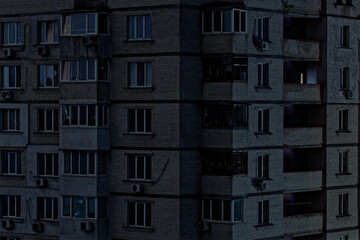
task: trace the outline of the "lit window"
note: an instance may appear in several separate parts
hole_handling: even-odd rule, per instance
[[[129,79],[130,87],[150,87],[152,83],[152,66],[150,62],[131,62],[133,63],[129,63]]]
[[[42,88],[50,88],[59,87],[59,78],[58,65],[39,65],[39,87]]]
[[[4,23],[2,27],[3,27],[3,45],[18,45],[22,44],[22,24],[18,22],[14,22],[12,23]]]
[[[62,105],[62,126],[108,126],[108,113],[109,115],[108,109],[108,105],[104,105],[100,104],[99,105],[92,104],[88,105]]]
[[[206,221],[219,221],[234,222],[243,221],[243,199],[226,200],[216,199],[203,199],[202,202],[202,219]]]
[[[2,174],[7,175],[21,175],[21,160],[22,162],[21,156],[21,152],[14,152],[2,151],[1,154],[1,164]]]
[[[2,123],[1,124],[1,130],[4,131],[19,131],[20,127],[20,110],[18,109],[0,109],[0,114]]]
[[[59,30],[58,21],[42,21],[40,22],[39,23],[40,32],[39,37],[39,42],[43,44],[46,43],[58,43],[59,41]]]
[[[345,194],[341,194],[337,197],[339,197],[339,210],[338,215],[341,216],[345,216],[349,215],[348,206],[349,194],[347,193]]]
[[[151,205],[150,203],[136,202],[128,202],[128,225],[134,227],[150,227],[151,225]]]
[[[97,80],[99,81],[104,80],[108,80],[108,61],[103,59],[95,60],[97,59],[83,59],[79,60],[62,61],[62,76],[61,81],[93,81]]]
[[[151,39],[151,20],[150,15],[140,15],[138,16],[129,16],[128,19],[128,39],[131,40],[146,40]]]
[[[221,10],[203,11],[203,33],[219,33],[224,32],[247,33],[247,22],[246,24],[247,15],[246,11],[235,9],[230,9],[226,10]]]
[[[269,178],[269,156],[268,154],[266,155],[258,156],[257,173],[257,177],[260,178]]]
[[[102,197],[100,198],[89,197],[71,196],[62,196],[62,217],[83,218],[107,218],[107,199]]]
[[[339,152],[339,173],[347,173],[348,171],[348,151],[342,151],[344,152]]]
[[[268,224],[269,222],[269,202],[267,199],[266,201],[262,201],[258,202],[258,224]]]
[[[259,110],[258,111],[258,132],[261,133],[268,133],[269,131],[269,109],[261,109]]]
[[[108,34],[108,18],[106,14],[96,13],[79,13],[77,14],[68,15],[63,17],[63,27],[62,31],[63,35],[81,35],[102,34]]]
[[[21,217],[21,198],[20,196],[8,195],[2,195],[1,198],[2,203],[1,206],[2,212],[1,210],[2,216],[3,217]]]
[[[58,109],[38,109],[38,129],[39,131],[48,132],[54,132],[59,131],[59,122]]]
[[[128,112],[128,131],[131,133],[150,133],[151,131],[151,109],[129,109]]]
[[[342,67],[344,68],[340,68],[340,89],[343,90],[349,90],[349,85],[350,75],[349,68],[347,67]]]
[[[349,48],[350,36],[349,26],[341,26],[340,29],[340,41],[341,47],[348,48]]]
[[[2,69],[2,87],[5,88],[17,88],[21,87],[21,67],[19,66],[3,66]]]
[[[38,197],[37,200],[37,210],[38,216],[37,214],[38,219],[44,219],[51,220],[58,219],[58,200],[57,198],[45,197]]]
[[[52,153],[38,153],[37,155],[38,171],[38,175],[41,176],[58,176],[58,154]]]
[[[132,180],[151,180],[151,156],[141,155],[128,155],[128,178]]]
[[[348,110],[339,110],[339,131],[348,131]]]
[[[96,152],[74,151],[65,151],[64,160],[64,174],[81,175],[89,175],[104,174],[106,170],[106,154],[101,152],[98,153]]]
[[[258,64],[258,86],[261,87],[268,87],[269,85],[269,64]]]

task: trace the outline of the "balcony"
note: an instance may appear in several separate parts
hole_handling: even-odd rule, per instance
[[[284,100],[286,101],[301,102],[307,101],[305,102],[319,102],[321,101],[320,90],[320,85],[318,84],[310,84],[284,83]]]
[[[253,191],[253,189],[247,176],[248,175],[242,174],[244,175],[232,176],[217,176],[203,175],[202,178],[202,194],[207,194],[212,195],[210,194],[223,195],[237,195],[246,194],[248,191],[248,187],[251,187]]]
[[[320,45],[318,41],[303,40],[297,39],[284,39],[283,44],[284,42],[284,56],[294,58],[301,58],[318,60],[320,57]]]
[[[305,214],[288,216],[284,217],[284,233],[287,235],[306,235],[322,233],[323,225],[323,214],[321,213],[312,213],[310,214]]]
[[[205,82],[203,92],[204,100],[210,100],[208,101],[217,100],[224,100],[228,101],[237,100],[246,100],[247,98],[247,82]]]
[[[81,149],[96,150],[110,150],[110,128],[82,127],[62,127],[60,130],[60,148],[65,149],[71,149],[75,150],[78,149],[83,150]]]
[[[104,175],[98,176],[88,176],[84,175],[80,176],[68,175],[64,175],[59,177],[59,183],[60,187],[59,191],[60,195],[66,195],[70,196],[73,195],[93,197],[98,196],[107,196],[109,193],[109,182],[108,177]]]
[[[321,11],[321,0],[314,0],[310,1],[302,0],[288,0],[286,5],[285,3],[283,7],[283,8],[285,12],[286,12],[290,15],[301,14],[308,15],[319,16]]]
[[[111,40],[110,36],[106,35],[101,35],[89,36],[83,35],[85,36],[61,36],[59,46],[60,52],[60,58],[100,58],[98,57],[105,58],[111,58]]]
[[[322,145],[323,141],[322,131],[323,133],[322,127],[294,127],[292,128],[284,128],[284,144],[287,146],[317,146]]]
[[[247,146],[248,142],[248,130],[247,128],[239,129],[227,128],[229,129],[221,128],[223,129],[219,128],[218,129],[214,128],[205,128],[202,132],[202,145],[203,147],[212,148],[237,148]]]
[[[319,171],[315,171],[293,172],[285,172],[284,175],[284,190],[287,191],[297,191],[308,190],[306,191],[313,190],[320,190],[322,186],[322,171],[320,170]],[[306,179],[306,181],[303,180]]]

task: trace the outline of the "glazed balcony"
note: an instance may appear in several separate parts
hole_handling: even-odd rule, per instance
[[[304,235],[317,234],[322,232],[323,226],[323,214],[321,213],[312,213],[310,214],[302,214],[298,215],[286,216],[284,218],[284,233],[287,235]]]
[[[60,148],[65,149],[78,149],[83,150],[81,149],[96,150],[110,150],[110,129],[105,127],[104,128],[90,127],[62,127],[60,130]]]
[[[318,171],[312,171],[290,172],[285,172],[284,175],[284,191],[288,191],[316,190],[320,190],[322,186],[322,171],[320,170]],[[306,179],[306,181],[303,180]]]
[[[67,196],[76,195],[87,196],[91,197],[102,196],[108,196],[109,192],[109,182],[108,177],[104,175],[97,176],[77,175],[79,176],[71,175],[63,175],[59,177],[59,183],[60,187],[59,192],[60,195],[69,195]]]

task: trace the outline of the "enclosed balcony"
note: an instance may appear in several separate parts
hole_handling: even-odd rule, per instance
[[[284,110],[284,142],[286,146],[317,146],[321,145],[323,141],[322,132],[323,115],[323,111],[320,105],[285,105]]]
[[[284,64],[284,101],[301,102],[321,102],[320,90],[320,86],[318,83],[318,62],[298,61],[285,61]]]
[[[284,17],[283,24],[284,22],[284,42],[283,40],[284,48],[284,56],[290,58],[311,59],[318,60],[320,56],[320,49],[318,28],[320,23],[320,21],[316,19],[296,18]]]
[[[284,194],[284,233],[288,235],[308,235],[321,233],[323,228],[323,206],[321,199],[323,199],[323,194],[319,191],[315,192],[293,193]]]

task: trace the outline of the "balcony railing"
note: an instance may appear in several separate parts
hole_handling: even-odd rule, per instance
[[[317,102],[321,101],[320,92],[320,85],[318,84],[309,84],[289,83],[285,83],[284,86],[284,100],[287,101],[304,101]]]
[[[314,171],[294,172],[285,172],[284,175],[284,191],[289,190],[293,191],[298,190],[317,190],[321,189],[322,185],[322,172],[323,171],[319,170],[318,171]],[[306,181],[303,180],[306,179]]]
[[[310,214],[306,214],[289,216],[284,217],[284,233],[287,234],[294,234],[292,235],[301,234],[317,234],[322,232],[323,224],[323,214],[321,213],[314,213]]]
[[[286,146],[308,146],[321,145],[323,142],[322,127],[297,127],[293,128],[284,128],[284,142]]]
[[[284,39],[283,43],[284,45],[284,56],[288,57],[299,58],[315,59],[319,59],[320,55],[320,45],[318,41],[303,40],[297,39]]]

